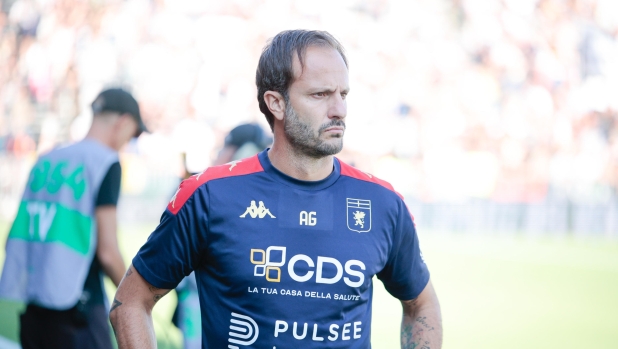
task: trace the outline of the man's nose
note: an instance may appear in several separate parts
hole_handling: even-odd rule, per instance
[[[333,94],[331,99],[331,103],[329,107],[328,116],[329,118],[333,118],[344,119],[347,114],[347,105],[346,101],[342,95],[338,93]]]

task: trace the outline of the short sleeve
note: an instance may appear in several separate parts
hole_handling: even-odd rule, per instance
[[[133,265],[143,278],[152,285],[158,288],[169,289],[175,288],[182,279],[190,274],[200,264],[206,245],[206,237],[208,224],[206,191],[203,186],[193,193],[176,214],[167,209],[163,214],[160,222],[156,229],[152,232],[147,241],[140,249],[132,261]]]
[[[418,238],[413,220],[404,202],[400,199],[398,208],[399,210],[397,224],[393,238],[393,244],[386,265],[383,270],[377,274],[378,278],[382,281],[387,291],[396,298],[403,300],[410,300],[416,298],[423,291],[429,280],[429,272],[427,266],[424,261],[420,250]]]
[[[117,205],[120,193],[121,177],[121,167],[119,162],[114,162],[110,167],[101,184],[97,197],[95,204],[96,207],[108,205],[116,206]]]

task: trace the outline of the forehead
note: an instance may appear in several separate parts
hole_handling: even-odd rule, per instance
[[[294,80],[293,84],[297,84],[306,85],[304,84],[318,85],[322,84],[329,85],[336,85],[342,88],[347,88],[348,82],[348,69],[342,57],[337,50],[331,47],[311,46],[307,48],[303,57],[303,66],[295,53],[293,56],[293,62]]]

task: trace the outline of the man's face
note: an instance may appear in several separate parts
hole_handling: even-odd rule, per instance
[[[284,124],[285,135],[290,144],[298,151],[308,156],[319,158],[341,152],[345,127],[344,119],[347,113],[347,108],[345,99],[349,90],[348,81],[348,71],[342,57],[334,48],[313,46],[308,48],[304,57],[304,69],[302,69],[298,58],[294,56],[293,66],[295,79],[288,91],[289,99],[286,104]]]

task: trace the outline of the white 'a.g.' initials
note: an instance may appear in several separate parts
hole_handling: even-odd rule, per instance
[[[299,224],[302,225],[315,226],[317,223],[317,216],[316,212],[313,211],[309,212],[305,211],[301,211],[300,214],[300,220]]]

